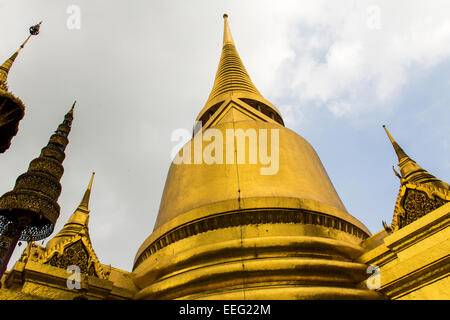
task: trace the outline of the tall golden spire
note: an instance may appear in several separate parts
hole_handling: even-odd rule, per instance
[[[37,35],[39,32],[41,21],[40,23],[29,28],[30,34],[15,53],[0,66],[0,153],[5,152],[10,146],[12,138],[17,134],[19,122],[24,117],[25,111],[25,106],[21,100],[8,91],[7,78],[12,65],[21,50],[29,40],[32,35]]]
[[[260,111],[262,110],[269,116],[273,113],[272,118],[283,124],[279,111],[268,101],[264,99],[251,80],[237,51],[233,40],[228,22],[228,14],[223,14],[224,23],[223,46],[219,64],[212,90],[205,106],[196,119],[204,122],[205,119],[204,114],[213,113],[217,110],[217,106],[231,96],[238,98]]]
[[[398,165],[400,170],[401,176],[405,181],[414,183],[419,184],[426,184],[445,189],[450,190],[450,186],[444,182],[432,175],[424,169],[408,156],[398,144],[391,135],[387,129],[385,125],[383,126],[394,149],[397,155],[398,159]]]

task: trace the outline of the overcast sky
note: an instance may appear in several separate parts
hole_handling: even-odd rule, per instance
[[[22,99],[27,108],[18,133],[8,151],[0,156],[0,194],[11,190],[17,177],[27,170],[30,161],[37,156],[74,101],[78,100],[64,163],[65,172],[62,179],[61,213],[54,232],[59,231],[80,202],[92,171],[96,172],[90,204],[90,235],[100,262],[131,271],[136,251],[153,229],[170,161],[170,152],[175,143],[170,140],[171,133],[178,128],[191,129],[197,115],[204,105],[212,87],[221,52],[223,29],[222,13],[228,13],[232,34],[243,63],[259,91],[280,110],[287,126],[308,140],[316,150],[347,210],[375,233],[381,230],[381,220],[391,223],[399,182],[391,169],[398,161],[382,127],[384,123],[405,151],[428,171],[444,181],[450,182],[450,89],[450,3],[446,1],[344,1],[171,1],[6,1],[0,0],[0,59],[5,61],[28,35],[28,27],[43,20],[40,34],[32,39],[18,57],[9,75],[9,90]],[[70,29],[74,11],[67,10],[73,5],[80,9],[80,29]],[[9,267],[16,261],[24,247],[16,250]]]

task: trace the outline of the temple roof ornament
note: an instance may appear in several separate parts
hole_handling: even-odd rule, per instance
[[[92,275],[103,279],[107,279],[105,273],[95,253],[92,245],[90,239],[88,227],[89,217],[89,201],[93,180],[95,173],[92,173],[91,179],[82,199],[79,205],[75,211],[64,226],[47,244],[45,251],[39,259],[42,263],[65,269],[71,265],[76,265],[80,267],[80,272],[86,274]]]
[[[400,174],[393,170],[400,179],[400,188],[395,207],[392,224],[389,226],[383,221],[383,225],[387,231],[392,232],[397,230],[413,222],[419,218],[436,209],[450,201],[450,185],[437,178],[424,169],[408,156],[395,140],[387,129],[385,125],[382,126],[385,130],[398,158],[398,165],[400,170]]]

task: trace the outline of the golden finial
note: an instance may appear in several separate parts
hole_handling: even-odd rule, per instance
[[[29,28],[29,31],[31,35],[38,35],[40,30],[40,26],[42,23],[42,22],[41,20],[38,24],[33,26]]]
[[[0,90],[8,91],[7,82],[7,77],[10,69],[13,63],[21,50],[26,44],[32,35],[38,35],[42,21],[37,24],[29,28],[29,32],[30,34],[26,39],[20,46],[18,50],[8,59],[0,66]]]
[[[400,161],[400,160],[406,157],[408,157],[406,154],[394,139],[384,124],[383,127],[387,134],[390,141],[393,146],[396,153],[398,157],[399,163]]]
[[[228,16],[226,13],[223,15],[224,21],[224,30],[223,45],[227,44],[231,44],[234,45],[234,44],[231,33],[228,23]]]
[[[88,186],[86,191],[78,208],[80,208],[88,211],[89,210],[88,208],[90,196],[91,191],[93,182],[93,177],[94,179],[95,172],[93,172]]]

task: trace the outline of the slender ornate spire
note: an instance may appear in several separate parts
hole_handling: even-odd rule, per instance
[[[12,65],[20,51],[28,41],[32,35],[38,35],[41,23],[29,28],[30,34],[17,51],[0,66],[0,153],[5,152],[10,146],[12,138],[17,134],[20,120],[24,117],[25,111],[25,106],[21,100],[8,91],[7,78]]]
[[[69,265],[78,265],[82,274],[86,274],[103,279],[107,278],[102,266],[97,257],[94,250],[90,239],[88,227],[89,219],[89,200],[94,176],[93,172],[91,178],[80,204],[64,226],[47,244],[44,253],[41,255],[40,262],[46,264],[66,270]]]
[[[94,177],[95,173],[93,171],[90,181],[82,199],[80,203],[75,211],[68,220],[64,226],[47,244],[47,249],[55,248],[57,244],[64,242],[73,237],[81,234],[85,235],[89,238],[88,232],[89,212],[89,201]]]
[[[7,82],[7,77],[12,65],[14,62],[19,53],[24,47],[32,35],[38,35],[42,21],[38,23],[38,24],[31,27],[29,29],[30,34],[15,53],[8,59],[6,60],[0,68],[0,90],[8,91]]]
[[[64,120],[58,127],[54,134],[50,138],[48,144],[42,149],[39,157],[31,161],[27,172],[21,175],[17,178],[15,186],[13,190],[4,194],[0,199],[0,228],[9,221],[15,222],[19,219],[24,219],[24,228],[19,240],[27,240],[31,238],[34,240],[38,240],[48,237],[52,232],[60,212],[60,207],[57,202],[61,191],[61,187],[60,180],[63,174],[64,169],[62,163],[65,157],[65,149],[69,141],[68,136],[70,132],[73,118],[73,105],[71,109],[65,116]]]
[[[217,109],[217,105],[223,102],[231,96],[240,99],[260,112],[262,110],[267,116],[271,117],[282,124],[283,122],[278,110],[268,101],[264,99],[251,80],[249,75],[246,70],[237,51],[233,40],[228,22],[228,15],[224,14],[224,23],[223,46],[219,64],[212,90],[205,106],[196,119],[203,122],[209,113],[214,113]]]

